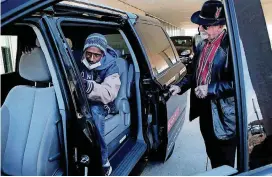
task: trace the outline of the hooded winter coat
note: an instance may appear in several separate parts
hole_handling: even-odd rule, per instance
[[[89,101],[90,100],[96,102],[101,102],[106,105],[112,103],[117,96],[120,88],[121,83],[120,79],[118,65],[117,67],[116,61],[117,55],[115,51],[111,48],[109,47],[100,61],[101,65],[91,70],[84,66],[82,67],[81,72],[82,78],[86,80],[88,82],[89,87],[87,91]]]

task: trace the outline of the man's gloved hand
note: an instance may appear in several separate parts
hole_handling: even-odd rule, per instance
[[[172,95],[176,95],[181,92],[181,88],[179,86],[175,85],[171,85],[170,89],[168,90],[170,91]]]
[[[86,93],[88,94],[92,92],[94,85],[93,81],[89,80],[83,79],[83,86],[85,90]]]
[[[195,88],[195,93],[197,97],[203,99],[207,96],[208,90],[208,85],[201,85]]]

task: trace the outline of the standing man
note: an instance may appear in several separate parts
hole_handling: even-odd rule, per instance
[[[200,32],[207,34],[208,38],[204,40],[197,46],[195,55],[193,61],[193,74],[184,78],[181,82],[176,85],[172,85],[170,89],[173,95],[177,94],[181,94],[191,88],[190,105],[190,121],[194,120],[195,118],[200,117],[200,128],[205,144],[207,154],[211,161],[212,169],[224,165],[228,165],[234,167],[236,144],[236,132],[235,99],[233,68],[229,46],[229,40],[228,35],[224,27],[226,23],[223,5],[220,1],[211,0],[204,3],[201,11],[196,12],[192,15],[191,20],[194,23],[199,25]]]
[[[109,46],[108,46],[106,38],[102,35],[97,33],[93,33],[87,37],[84,46],[83,52],[83,56],[81,61],[84,66],[81,72],[86,93],[90,102],[91,107],[90,108],[92,115],[93,119],[98,130],[98,136],[101,149],[102,163],[105,175],[108,176],[112,173],[112,168],[108,159],[108,150],[107,145],[105,141],[105,135],[104,131],[105,127],[105,117],[110,113],[116,112],[114,101],[118,94],[120,87],[121,83],[119,73],[119,69],[116,63],[117,53]]]

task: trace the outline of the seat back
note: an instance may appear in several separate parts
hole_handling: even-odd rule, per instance
[[[9,93],[1,109],[1,169],[3,174],[10,175],[14,175],[18,176],[25,175],[31,176],[44,175],[53,175],[60,169],[60,154],[61,156],[60,141],[58,135],[57,123],[60,119],[54,87],[38,88],[30,86],[25,86],[21,85],[13,88]],[[36,82],[50,82],[51,78],[43,52],[40,48],[36,48],[29,54],[23,55],[20,61],[19,70],[20,75],[24,78]]]
[[[116,61],[116,63],[119,69],[119,73],[121,82],[121,85],[117,96],[115,100],[115,104],[117,109],[122,111],[122,105],[119,104],[121,104],[121,100],[127,100],[127,89],[128,73],[128,65],[127,61],[121,58],[117,58]]]
[[[114,49],[118,57],[121,58],[122,56],[122,51],[119,49]]]
[[[119,135],[130,126],[130,108],[127,96],[127,92],[128,72],[128,65],[127,61],[121,58],[116,58],[116,63],[119,69],[119,73],[121,82],[121,85],[116,99],[115,100],[115,105],[117,109],[120,112],[116,115],[109,115],[106,117],[105,128],[105,135],[106,143],[108,144],[111,142]]]

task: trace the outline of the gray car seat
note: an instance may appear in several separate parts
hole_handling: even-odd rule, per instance
[[[115,103],[117,110],[118,108],[119,113],[115,115],[111,115],[111,114],[106,117],[105,126],[105,139],[107,144],[108,144],[115,138],[130,126],[130,108],[127,96],[127,91],[128,71],[128,65],[127,61],[121,58],[119,58],[115,60],[119,69],[119,73],[121,82],[121,86],[116,99],[115,98]]]
[[[14,87],[9,93],[1,109],[1,172],[5,175],[14,175],[18,176],[25,175],[31,176],[44,175],[53,175],[59,171],[60,165],[60,156],[61,152],[57,124],[60,119],[54,87],[49,85],[51,78],[45,58],[44,54],[40,48],[36,48],[29,54],[22,55],[19,65],[19,73],[24,78],[36,82],[47,82],[48,86],[41,88],[31,86],[21,85]]]

